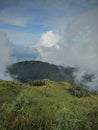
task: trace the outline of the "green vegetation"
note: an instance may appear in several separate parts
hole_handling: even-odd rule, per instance
[[[29,85],[38,86],[42,86],[46,85],[45,80],[33,80],[35,81],[30,80],[28,81]]]
[[[66,68],[62,66],[59,66],[55,65],[40,61],[22,61],[24,62],[19,62],[12,65],[7,68],[7,71],[11,76],[13,78],[16,80],[23,82],[27,82],[29,80],[38,80],[47,78],[48,79],[55,81],[65,81],[73,83],[74,81],[74,77],[73,73],[76,69],[77,68],[70,67],[66,67]]]
[[[28,81],[30,82],[25,84],[15,81],[4,81],[0,80],[0,130],[98,130],[98,95],[95,95],[85,89],[78,88],[73,86],[67,82],[54,82],[46,79],[44,80],[39,80],[34,82]]]
[[[89,96],[91,95],[91,92],[88,90],[84,88],[75,86],[71,86],[73,87],[70,87],[69,92],[71,92],[71,94],[79,98]]]

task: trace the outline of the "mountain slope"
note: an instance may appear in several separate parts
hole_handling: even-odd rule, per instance
[[[73,74],[75,70],[75,68],[71,67],[66,67],[66,68],[62,66],[59,66],[43,62],[39,61],[26,61],[22,62],[16,63],[11,66],[7,68],[8,73],[10,74],[12,78],[16,79],[23,82],[27,82],[29,80],[35,80],[42,79],[46,78],[54,81],[67,81],[71,83],[74,82],[74,78]]]
[[[13,81],[0,81],[0,130],[21,130],[19,129],[26,130],[59,130],[57,129],[64,130],[73,130],[71,129],[80,130],[98,130],[98,122],[97,124],[98,118],[98,95],[94,95],[90,93],[90,94],[85,97],[79,98],[75,95],[74,95],[69,91],[74,87],[69,84],[70,83],[64,82],[59,82],[59,83],[48,80],[43,80],[45,81],[45,85],[41,86],[34,86],[27,84],[23,84],[19,82]]]

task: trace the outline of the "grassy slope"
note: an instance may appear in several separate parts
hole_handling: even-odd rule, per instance
[[[58,83],[47,80],[46,81],[46,85],[41,87],[31,86],[27,84],[23,84],[19,82],[4,81],[0,81],[0,107],[1,105],[0,112],[0,130],[60,130],[72,130],[72,128],[65,128],[68,126],[64,126],[62,129],[61,126],[56,125],[57,123],[55,117],[64,111],[73,111],[74,113],[80,110],[89,114],[89,112],[96,112],[98,104],[98,96],[96,95],[97,96],[92,95],[88,97],[78,98],[72,95],[68,90],[72,87],[69,83],[65,82],[60,82]],[[95,127],[91,125],[92,129],[97,130],[98,126],[98,124],[97,123],[97,127],[95,123]],[[84,128],[84,126],[79,130],[89,130],[89,129],[86,125],[88,124],[84,124],[88,128]],[[97,116],[95,121],[98,119]],[[79,129],[79,127],[76,129],[75,130]],[[73,125],[72,123],[72,127],[74,127]]]

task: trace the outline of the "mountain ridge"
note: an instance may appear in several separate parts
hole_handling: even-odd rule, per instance
[[[22,61],[17,63],[10,65],[12,66],[7,67],[7,71],[11,76],[14,79],[18,80],[22,82],[27,82],[27,80],[37,80],[46,78],[54,81],[67,81],[73,83],[74,81],[74,76],[73,74],[76,69],[77,68],[71,67],[65,67],[52,64],[47,62],[37,61]]]

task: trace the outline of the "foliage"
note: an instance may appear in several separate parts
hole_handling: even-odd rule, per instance
[[[71,67],[66,67],[66,68],[64,67],[51,64],[45,62],[37,61],[22,61],[24,62],[20,62],[13,64],[14,65],[8,67],[7,69],[7,73],[9,73],[12,77],[13,78],[16,80],[18,80],[22,82],[28,82],[28,80],[38,80],[47,78],[48,79],[55,81],[65,81],[73,83],[74,82],[74,78],[73,73],[75,70],[75,68]]]
[[[87,111],[86,110],[82,108],[82,110],[80,107],[79,109],[71,110],[63,110],[60,112],[59,113],[56,117],[57,125],[57,130],[91,130],[91,124],[88,117],[87,116]]]
[[[31,85],[36,86],[44,86],[46,84],[45,81],[46,80],[33,80],[35,81],[30,80],[27,82]]]
[[[91,92],[84,88],[80,87],[73,86],[72,88],[71,86],[69,90],[72,94],[73,95],[80,98],[80,97],[84,97],[92,95],[91,94]]]
[[[34,86],[44,86],[45,85],[45,81],[43,80],[35,80],[33,83]]]
[[[36,85],[30,84],[25,84],[15,81],[2,81],[1,79],[0,84],[0,130],[98,130],[98,95],[93,95],[95,94],[90,93],[90,96],[85,95],[80,98],[79,98],[73,94],[72,93],[71,91],[73,86],[70,84],[66,82],[59,82],[59,83],[48,80],[44,80],[36,81],[37,83],[45,81],[45,85],[44,85],[37,87]],[[80,90],[82,91],[82,87]],[[84,88],[83,91],[84,93]]]
[[[92,130],[98,130],[98,105],[96,106],[95,104],[94,108],[93,106],[89,112],[89,115],[88,116],[92,124],[92,128],[91,126]]]

